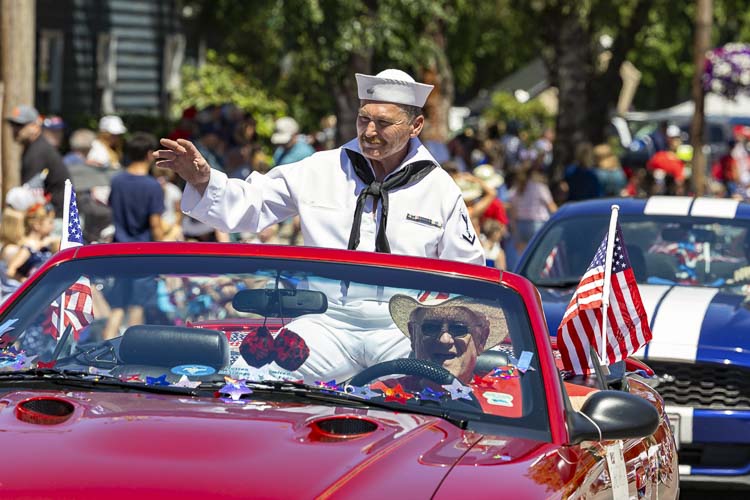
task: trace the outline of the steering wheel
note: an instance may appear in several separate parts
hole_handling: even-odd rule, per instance
[[[410,375],[425,378],[440,385],[450,385],[456,378],[453,374],[441,366],[431,361],[412,358],[400,358],[379,363],[369,367],[353,377],[348,384],[361,387],[376,379],[389,375]],[[477,408],[481,408],[481,406],[473,393],[471,393],[471,406]]]

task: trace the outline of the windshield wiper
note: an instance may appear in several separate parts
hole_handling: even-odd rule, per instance
[[[44,384],[72,386],[79,388],[114,387],[129,390],[164,394],[199,395],[205,391],[197,388],[193,389],[183,387],[156,385],[149,385],[145,383],[131,382],[125,382],[116,377],[104,374],[93,374],[85,371],[71,370],[39,369],[32,369],[22,371],[0,372],[0,386],[9,382],[16,382],[20,381],[25,383],[36,382]]]
[[[286,381],[247,381],[246,385],[253,390],[255,394],[266,392],[271,393],[281,392],[285,395],[318,401],[340,404],[344,403],[348,405],[359,407],[371,407],[391,411],[427,415],[441,418],[453,424],[462,429],[466,429],[471,416],[469,415],[455,416],[456,411],[437,407],[432,405],[428,406],[400,404],[396,405],[378,400],[385,396],[369,399],[345,392],[335,391],[329,388],[309,385],[300,382]],[[215,382],[208,385],[220,389],[225,383]],[[202,389],[206,386],[202,384]]]

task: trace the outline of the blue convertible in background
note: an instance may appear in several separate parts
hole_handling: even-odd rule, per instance
[[[579,280],[587,268],[607,229],[612,204],[620,205],[619,219],[630,260],[648,316],[653,335],[651,343],[637,354],[654,369],[656,376],[648,381],[663,395],[678,440],[681,477],[687,481],[718,481],[750,486],[750,204],[727,199],[676,197],[652,197],[648,199],[604,199],[565,204],[533,238],[515,270],[530,279],[540,291],[549,328],[554,335]]]

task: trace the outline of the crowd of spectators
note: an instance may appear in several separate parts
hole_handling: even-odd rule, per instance
[[[15,140],[23,146],[22,186],[11,189],[6,197],[0,233],[0,275],[4,294],[22,281],[56,249],[61,233],[60,219],[65,178],[70,178],[77,194],[85,243],[120,241],[209,241],[290,244],[302,244],[297,221],[292,220],[266,229],[258,234],[225,234],[182,214],[180,207],[183,186],[171,171],[155,168],[149,152],[158,147],[155,135],[129,129],[118,115],[102,116],[96,129],[68,130],[62,117],[41,117],[33,107],[20,105],[8,119],[13,128]],[[534,137],[523,125],[511,120],[504,124],[464,128],[447,142],[424,140],[425,145],[462,190],[472,223],[484,244],[488,265],[511,269],[533,235],[562,203],[599,197],[689,194],[690,158],[685,152],[683,132],[674,125],[662,124],[649,138],[653,153],[642,166],[621,165],[616,144],[576,144],[574,160],[561,171],[553,171],[554,130],[549,128]],[[266,172],[277,165],[298,161],[320,150],[334,147],[335,120],[327,119],[318,131],[303,131],[291,116],[276,119],[274,133],[267,140],[258,136],[254,117],[230,104],[201,109],[187,108],[166,137],[191,139],[210,164],[233,178],[245,178],[252,172]],[[744,198],[750,184],[750,163],[747,149],[750,127],[738,127],[727,151],[710,169],[712,195]]]

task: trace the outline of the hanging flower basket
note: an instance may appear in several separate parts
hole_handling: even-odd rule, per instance
[[[703,84],[705,92],[712,92],[733,100],[740,92],[750,95],[750,44],[731,43],[709,51],[707,54],[703,79]]]

